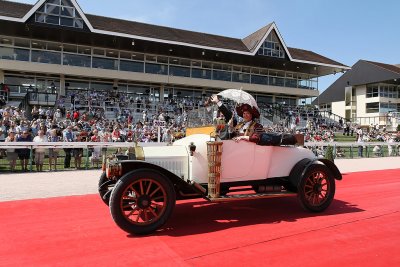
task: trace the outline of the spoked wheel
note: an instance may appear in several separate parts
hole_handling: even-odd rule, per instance
[[[303,207],[307,210],[314,212],[320,212],[326,209],[331,203],[334,197],[335,191],[335,181],[329,169],[324,165],[314,164],[309,167],[301,181],[298,188],[298,196]]]
[[[100,177],[98,184],[98,190],[101,200],[108,206],[111,193],[116,182],[111,180],[107,179],[105,172],[103,172]]]
[[[110,203],[110,210],[115,223],[123,230],[129,233],[136,234],[145,234],[153,232],[162,226],[170,216],[175,205],[175,192],[172,183],[165,177],[158,173],[151,170],[139,170],[122,177],[117,183],[111,194]]]

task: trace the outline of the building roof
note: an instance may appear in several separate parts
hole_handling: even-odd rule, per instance
[[[395,65],[388,64],[364,60],[360,60],[353,65],[351,69],[345,73],[339,78],[331,85],[316,99],[313,102],[314,105],[319,104],[325,104],[345,100],[345,87],[350,86],[354,86],[374,83],[385,82],[389,82],[393,83],[395,81],[396,84],[400,84],[400,68]]]
[[[24,17],[26,13],[27,13],[32,9],[33,5],[28,4],[11,2],[2,0],[0,2],[0,16],[11,17],[16,18],[20,18]]]
[[[117,33],[121,33],[165,40],[166,41],[173,41],[191,44],[228,49],[247,52],[249,51],[244,43],[239,39],[204,33],[178,29],[162,26],[148,24],[139,22],[131,21],[99,16],[87,14],[86,17],[94,28]]]
[[[345,66],[343,64],[323,56],[311,51],[295,48],[288,47],[289,50],[293,58],[300,59],[311,62],[318,62],[328,64]],[[350,69],[346,66],[347,68],[345,69]]]
[[[382,63],[370,61],[365,61],[371,64],[375,65],[384,69],[395,73],[400,74],[400,65],[394,65]]]
[[[158,42],[175,44],[200,48],[247,55],[255,55],[262,42],[264,41],[270,31],[275,30],[283,45],[291,61],[309,64],[313,64],[345,69],[350,69],[345,65],[313,52],[296,48],[290,48],[285,45],[274,22],[267,25],[246,37],[242,39],[191,31],[131,21],[82,13],[84,20],[90,25],[87,25],[93,32],[118,36],[134,38]],[[18,22],[26,22],[31,15],[44,3],[44,0],[40,0],[34,5],[1,0],[0,3],[0,20],[12,20]],[[81,9],[75,0],[71,0],[80,13]]]

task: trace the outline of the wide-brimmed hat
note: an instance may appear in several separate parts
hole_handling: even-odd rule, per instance
[[[238,116],[243,117],[244,110],[245,111],[249,111],[252,115],[253,118],[259,118],[260,116],[260,114],[257,108],[253,107],[248,104],[242,104],[236,107],[236,111],[238,115]]]

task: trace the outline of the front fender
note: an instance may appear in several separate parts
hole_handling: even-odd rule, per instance
[[[342,175],[337,167],[332,161],[325,159],[316,159],[312,160],[312,159],[305,158],[298,162],[292,169],[289,176],[289,180],[292,185],[297,187],[300,182],[301,178],[302,177],[303,177],[309,166],[316,163],[318,164],[322,164],[328,167],[328,168],[331,172],[333,176],[336,180],[342,180]]]

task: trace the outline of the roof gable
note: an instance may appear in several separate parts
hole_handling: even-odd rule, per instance
[[[286,53],[290,60],[293,61],[293,60],[287,47],[275,23],[275,22],[269,24],[252,34],[248,36],[242,40],[250,51],[250,53],[254,56],[266,40],[269,35],[270,35],[272,31],[274,31],[279,40],[279,41]]]
[[[25,23],[45,4],[52,1],[48,0],[39,0],[33,6],[31,5],[10,2],[6,1],[2,1],[2,5],[4,5],[11,10],[10,14],[5,13],[1,12],[0,15],[0,20],[5,18],[9,20]],[[94,30],[90,23],[87,19],[85,14],[83,12],[76,0],[65,0],[70,2],[83,20],[87,27],[92,31]],[[21,16],[24,11],[25,13],[21,18]],[[27,8],[30,7],[30,9]]]
[[[255,32],[244,38],[242,41],[246,46],[249,51],[254,51],[255,49],[262,40],[266,38],[267,33],[271,27],[272,25],[272,23],[269,24],[261,28]]]

